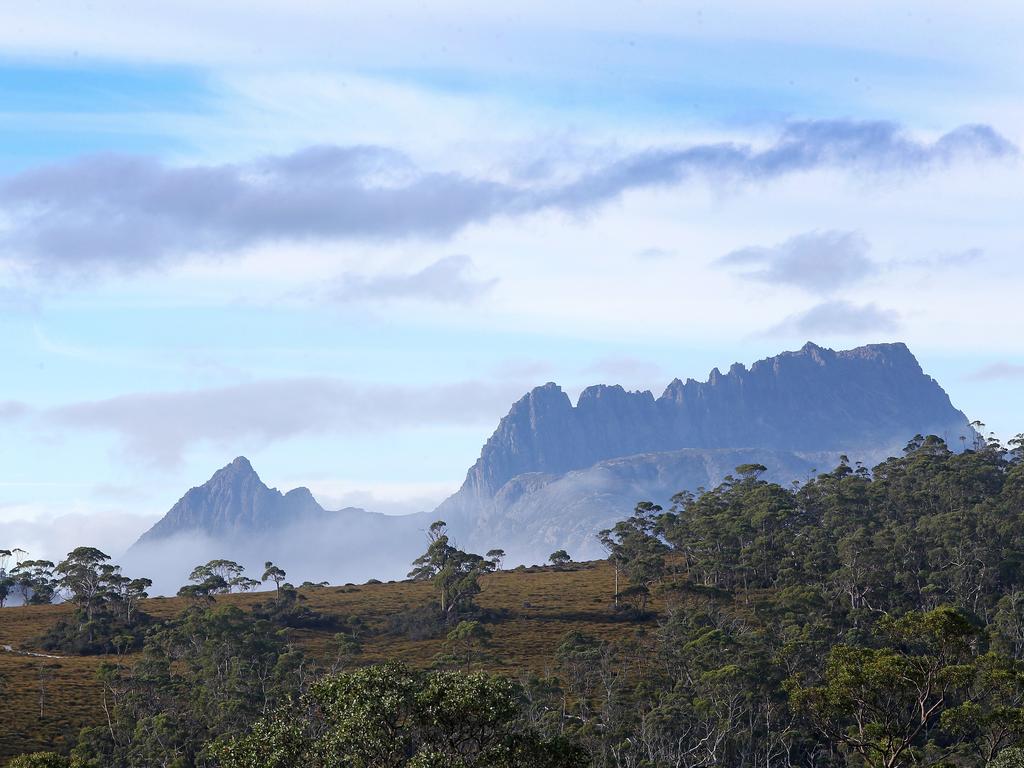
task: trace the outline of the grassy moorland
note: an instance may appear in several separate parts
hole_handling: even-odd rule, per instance
[[[541,674],[553,667],[555,650],[567,632],[576,631],[608,639],[634,634],[641,624],[615,619],[609,608],[613,593],[614,576],[611,566],[603,562],[575,565],[568,569],[536,568],[500,572],[483,576],[483,589],[475,602],[491,616],[487,625],[493,635],[483,667],[514,676],[528,670]],[[103,692],[96,673],[103,662],[112,660],[110,656],[66,656],[51,658],[0,651],[0,678],[3,686],[0,698],[0,761],[21,753],[61,747],[73,740],[82,726],[103,723]],[[304,605],[325,615],[346,619],[359,616],[371,630],[384,628],[389,616],[428,602],[434,597],[431,584],[422,582],[397,582],[356,586],[328,587],[303,591]],[[10,645],[16,651],[41,652],[34,644],[61,618],[71,615],[73,608],[65,604],[0,609],[0,646]],[[419,668],[429,666],[444,646],[444,638],[413,640],[392,633],[369,631],[358,664],[399,659]],[[334,653],[331,642],[335,630],[290,629],[288,639],[325,666],[331,663]],[[173,618],[189,605],[184,598],[154,598],[143,601],[142,610],[157,620]],[[215,597],[218,604],[233,604],[245,609],[269,598],[271,593],[239,593]]]

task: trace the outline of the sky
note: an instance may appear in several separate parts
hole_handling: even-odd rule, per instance
[[[0,545],[54,558],[82,543],[119,554],[187,490],[239,455],[246,455],[268,484],[284,489],[305,484],[327,508],[355,505],[392,514],[430,509],[457,488],[508,405],[532,387],[554,380],[574,396],[589,383],[613,383],[658,394],[673,377],[698,377],[813,342],[838,349],[903,340],[962,410],[1004,439],[1024,431],[1024,321],[1021,317],[1024,186],[1024,5],[993,1],[983,15],[964,3],[685,2],[345,4],[318,0],[40,1],[6,10],[0,30],[0,342],[5,353],[0,394]]]

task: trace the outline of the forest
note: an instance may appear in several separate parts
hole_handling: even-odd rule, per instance
[[[327,595],[349,596],[360,587],[288,583],[286,569],[269,561],[257,580],[226,559],[197,566],[173,604],[146,596],[149,580],[124,575],[103,551],[81,546],[58,563],[30,559],[0,570],[0,597],[15,596],[27,606],[4,608],[3,618],[61,598],[43,631],[25,641],[22,651],[97,659],[92,719],[56,749],[10,757],[10,768],[266,768],[350,766],[599,768],[996,766],[1024,768],[1024,436],[1003,445],[991,438],[954,452],[936,436],[917,436],[896,456],[870,469],[844,459],[832,470],[787,488],[765,481],[761,464],[742,465],[718,487],[679,494],[663,506],[645,500],[601,537],[608,563],[580,565],[558,550],[544,568],[504,570],[499,548],[482,555],[461,551],[438,520],[406,583],[379,585],[377,596],[407,588],[416,598],[359,612],[334,609]],[[542,613],[516,593],[499,605],[487,598],[541,575],[556,593]],[[585,603],[575,594],[593,586],[606,568],[615,586]]]

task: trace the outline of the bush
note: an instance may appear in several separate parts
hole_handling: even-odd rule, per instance
[[[305,598],[294,589],[284,585],[273,599],[256,604],[251,611],[255,618],[266,620],[283,627],[299,629],[338,629],[343,623],[333,616],[319,612],[300,604]]]
[[[432,602],[426,605],[411,608],[394,614],[388,617],[386,631],[390,634],[401,636],[413,640],[435,639],[446,635],[449,628],[444,616],[440,611],[439,603]]]
[[[988,764],[987,768],[1024,768],[1024,749],[1015,747],[1004,749],[998,753],[996,757]]]
[[[288,708],[260,722],[245,736],[220,740],[208,748],[223,768],[295,768],[326,768],[340,765],[409,766],[458,766],[468,768],[582,768],[590,762],[580,746],[558,735],[546,733],[524,718],[521,687],[513,681],[481,673],[437,672],[421,673],[399,664],[384,664],[320,679],[312,687],[299,708]]]
[[[106,614],[97,614],[90,623],[81,612],[77,612],[72,618],[59,620],[36,644],[43,649],[70,655],[103,655],[138,650],[142,647],[145,628],[152,623],[151,617],[140,612],[134,614],[132,625],[126,624],[123,619]]]
[[[8,768],[68,768],[71,764],[69,759],[54,752],[38,752],[19,756],[14,758],[7,764]]]

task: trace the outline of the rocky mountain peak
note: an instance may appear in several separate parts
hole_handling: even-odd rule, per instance
[[[198,533],[213,537],[268,530],[326,514],[307,488],[296,488],[285,494],[264,484],[247,458],[240,456],[215,472],[207,482],[191,489],[175,504],[167,514],[139,539],[139,543],[165,538],[180,534]]]
[[[724,374],[716,366],[705,382],[675,378],[657,399],[649,392],[630,392],[617,385],[596,385],[584,389],[575,407],[557,384],[549,383],[530,392],[515,404],[484,446],[480,458],[467,475],[463,491],[490,498],[506,481],[524,472],[560,473],[586,467],[602,460],[645,452],[687,449],[751,448],[794,451],[860,451],[869,459],[879,452],[896,452],[916,433],[935,433],[954,445],[961,435],[972,434],[965,415],[954,408],[944,390],[925,373],[904,343],[874,344],[838,352],[809,341],[800,349],[755,362],[748,368],[737,361]]]

